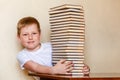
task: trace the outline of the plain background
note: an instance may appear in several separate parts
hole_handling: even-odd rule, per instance
[[[28,76],[27,73],[21,70],[16,59],[17,52],[18,53],[21,49],[21,47],[16,37],[16,25],[19,19],[26,16],[31,16],[36,17],[39,21],[41,26],[42,32],[41,42],[45,42],[50,41],[50,31],[49,16],[49,12],[48,12],[50,8],[64,4],[71,4],[82,5],[85,11],[85,22],[86,26],[85,33],[86,31],[85,38],[86,36],[85,51],[85,58],[86,64],[88,64],[91,69],[91,73],[120,73],[120,46],[120,0],[0,0],[0,80],[33,80],[33,78]]]

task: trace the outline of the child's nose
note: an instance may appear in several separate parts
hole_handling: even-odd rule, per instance
[[[29,39],[33,39],[33,35],[29,35],[28,37]]]

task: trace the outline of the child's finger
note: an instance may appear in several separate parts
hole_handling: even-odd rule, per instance
[[[58,63],[62,63],[61,64],[65,63],[66,60],[65,59],[61,59]]]

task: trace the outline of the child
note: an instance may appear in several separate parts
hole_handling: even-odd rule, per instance
[[[33,17],[25,17],[21,19],[20,20],[17,25],[17,36],[19,41],[22,45],[25,48],[22,51],[21,50],[17,56],[17,58],[19,62],[22,69],[28,69],[26,70],[39,73],[56,74],[63,74],[68,73],[73,69],[73,65],[72,62],[68,61],[70,62],[65,63],[66,59],[65,61],[64,59],[59,61],[55,66],[52,66],[52,48],[50,43],[40,43],[41,30],[40,27],[39,22]]]

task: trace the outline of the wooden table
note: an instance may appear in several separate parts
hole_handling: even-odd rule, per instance
[[[120,80],[120,74],[118,73],[91,73],[88,77],[88,75],[83,76],[85,77],[75,77],[68,75],[57,75],[43,74],[33,73],[29,73],[29,76],[35,76],[43,78],[47,78],[47,80]]]

